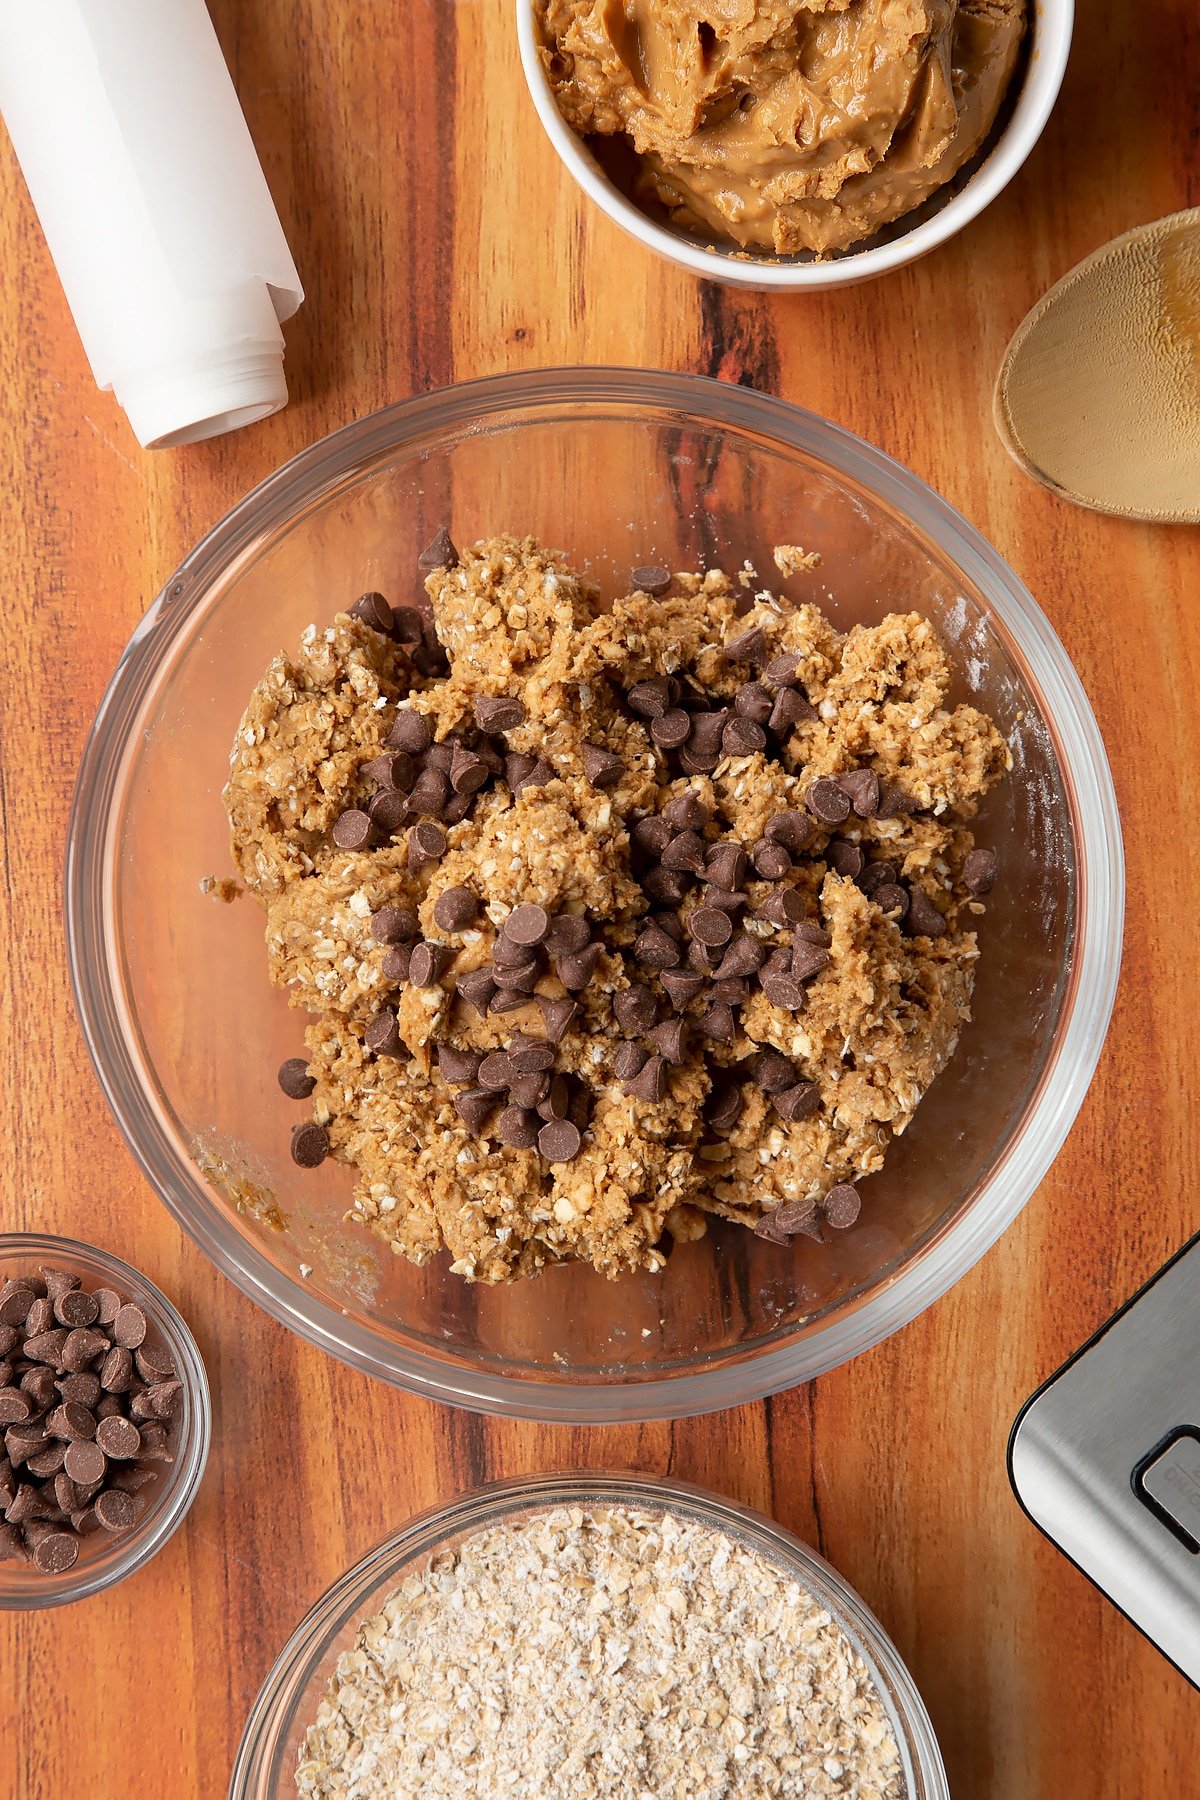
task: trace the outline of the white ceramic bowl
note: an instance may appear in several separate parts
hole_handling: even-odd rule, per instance
[[[533,101],[545,130],[567,169],[594,203],[632,237],[661,256],[696,275],[725,285],[760,291],[813,291],[857,284],[915,261],[963,229],[997,197],[1030,155],[1054,106],[1063,80],[1072,37],[1075,0],[1031,0],[1033,32],[1014,105],[987,152],[964,181],[961,175],[911,215],[912,224],[901,220],[867,240],[866,246],[827,260],[716,250],[653,220],[621,192],[560,113],[538,53],[532,0],[516,0],[517,31],[522,61]]]

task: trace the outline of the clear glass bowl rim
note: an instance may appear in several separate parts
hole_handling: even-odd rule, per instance
[[[960,514],[917,477],[856,435],[788,402],[706,377],[649,370],[579,366],[519,371],[438,389],[377,411],[318,440],[255,488],[204,537],[163,587],[133,634],[100,704],[80,765],[69,826],[65,878],[65,913],[71,980],[89,1053],[117,1123],[148,1180],[176,1219],[223,1273],[276,1319],[354,1367],[419,1394],[478,1411],[566,1423],[605,1423],[688,1416],[744,1403],[807,1381],[871,1347],[916,1317],[969,1270],[1018,1216],[1062,1147],[1092,1079],[1114,1003],[1121,958],[1124,904],[1124,858],[1115,792],[1101,734],[1081,683],[1046,615],[1002,558]],[[711,1368],[665,1378],[571,1386],[568,1379],[525,1380],[389,1344],[276,1269],[214,1206],[197,1171],[178,1162],[145,1095],[124,1038],[123,1013],[111,978],[106,896],[111,811],[133,723],[174,640],[209,586],[269,536],[405,441],[448,429],[486,431],[488,420],[572,408],[653,410],[701,429],[737,429],[811,456],[865,489],[935,543],[986,599],[1039,698],[1071,802],[1077,881],[1074,955],[1056,1039],[1035,1100],[975,1195],[888,1281],[809,1335],[765,1351],[739,1350]]]
[[[204,1363],[189,1327],[160,1289],[144,1274],[111,1253],[77,1240],[40,1233],[0,1233],[0,1257],[27,1257],[31,1267],[60,1265],[104,1281],[151,1312],[177,1356],[177,1369],[185,1383],[189,1404],[189,1433],[181,1440],[166,1505],[158,1506],[152,1499],[142,1520],[124,1536],[122,1553],[101,1573],[94,1572],[86,1557],[60,1576],[46,1576],[27,1592],[6,1591],[0,1564],[0,1610],[31,1611],[72,1603],[105,1591],[142,1567],[160,1550],[183,1522],[198,1492],[209,1453],[212,1425],[211,1401]]]
[[[403,1567],[434,1554],[444,1542],[481,1531],[507,1517],[574,1504],[620,1506],[684,1515],[748,1544],[788,1572],[827,1606],[869,1666],[910,1766],[909,1800],[950,1800],[950,1791],[932,1723],[913,1678],[884,1628],[850,1584],[823,1557],[770,1517],[693,1483],[611,1470],[549,1472],[486,1484],[419,1514],[360,1558],[330,1585],[292,1632],[265,1679],[247,1719],[230,1778],[229,1800],[276,1800],[275,1777],[297,1709],[328,1646],[347,1625],[383,1602],[381,1590],[398,1582]]]

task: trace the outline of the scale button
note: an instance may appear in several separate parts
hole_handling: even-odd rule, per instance
[[[1183,1428],[1154,1460],[1141,1471],[1140,1485],[1153,1502],[1170,1517],[1193,1549],[1200,1549],[1200,1433],[1193,1428]]]

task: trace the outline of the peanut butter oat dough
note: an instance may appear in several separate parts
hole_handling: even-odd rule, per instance
[[[239,727],[226,796],[238,873],[266,910],[269,975],[306,1012],[312,1113],[292,1149],[305,1167],[329,1153],[358,1170],[353,1214],[418,1264],[448,1246],[456,1273],[490,1283],[531,1274],[551,1260],[584,1259],[609,1275],[661,1264],[663,1232],[692,1237],[713,1211],[777,1238],[853,1223],[856,1179],[874,1171],[949,1056],[969,1015],[980,901],[997,872],[964,823],[1011,760],[993,724],[969,706],[947,707],[948,665],[929,621],[902,612],[840,636],[815,607],[744,595],[719,571],[659,579],[607,606],[562,560],[527,538],[496,537],[429,573],[426,617],[369,595],[267,670]]]
[[[581,137],[621,139],[638,157],[635,197],[659,205],[685,231],[787,254],[806,249],[822,254],[847,248],[923,203],[972,157],[989,134],[1015,66],[1026,23],[1026,0],[535,0],[544,61],[560,111]]]

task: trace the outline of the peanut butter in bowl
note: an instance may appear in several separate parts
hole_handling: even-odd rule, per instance
[[[561,115],[646,210],[688,235],[753,252],[828,255],[849,249],[926,203],[967,164],[990,136],[1016,68],[1028,22],[1027,0],[534,0],[542,63]]]

